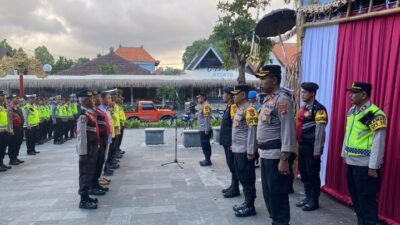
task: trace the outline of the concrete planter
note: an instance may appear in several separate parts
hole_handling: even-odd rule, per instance
[[[198,130],[184,130],[183,133],[183,146],[187,148],[200,147],[201,147],[200,135]]]
[[[213,130],[213,142],[218,144],[219,143],[220,135],[220,127],[214,127],[212,128]]]
[[[164,133],[165,129],[163,128],[146,128],[145,131],[145,144],[148,145],[160,145],[164,144]]]

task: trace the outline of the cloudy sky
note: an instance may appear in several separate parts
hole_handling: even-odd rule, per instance
[[[118,47],[119,45],[137,47],[143,45],[156,59],[161,60],[161,66],[169,66],[180,67],[183,50],[195,40],[202,38],[206,38],[210,35],[218,17],[216,6],[218,0],[0,0],[0,39],[6,38],[13,47],[23,47],[28,54],[33,54],[32,50],[41,45],[45,45],[55,57],[66,56],[72,58],[85,57],[94,58],[98,53],[107,54],[110,46]],[[275,8],[287,7],[282,0],[273,0],[271,5],[263,14]]]

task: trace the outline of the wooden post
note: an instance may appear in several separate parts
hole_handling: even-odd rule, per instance
[[[19,89],[20,87],[19,96],[20,98],[24,98],[24,79],[23,75],[24,77],[23,73],[20,73],[19,76]]]

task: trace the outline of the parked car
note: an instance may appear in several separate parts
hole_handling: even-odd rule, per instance
[[[157,122],[161,120],[166,120],[170,121],[171,120],[175,117],[175,113],[171,110],[167,109],[157,109],[153,101],[139,101],[137,105],[136,109],[132,109],[125,112],[126,119],[129,120],[139,120],[142,122]]]

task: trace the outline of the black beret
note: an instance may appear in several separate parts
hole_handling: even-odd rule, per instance
[[[372,90],[372,84],[363,82],[353,82],[352,87],[346,90],[352,93],[358,93],[364,91],[370,94]]]
[[[80,91],[75,95],[79,98],[91,97],[92,96],[92,92],[87,90],[83,90],[81,91]]]
[[[318,84],[311,82],[304,82],[301,84],[301,88],[307,91],[312,92],[316,92],[319,88]]]
[[[225,87],[223,91],[225,92],[223,93],[232,94],[230,93],[234,90],[233,87]]]
[[[246,94],[248,93],[250,88],[249,87],[248,85],[239,85],[235,86],[233,91],[231,91],[231,94],[236,95],[240,93],[241,92],[245,92]]]
[[[281,80],[281,66],[277,65],[265,65],[258,71],[260,72],[255,73],[255,76],[258,78],[262,78],[267,76],[280,78]]]

